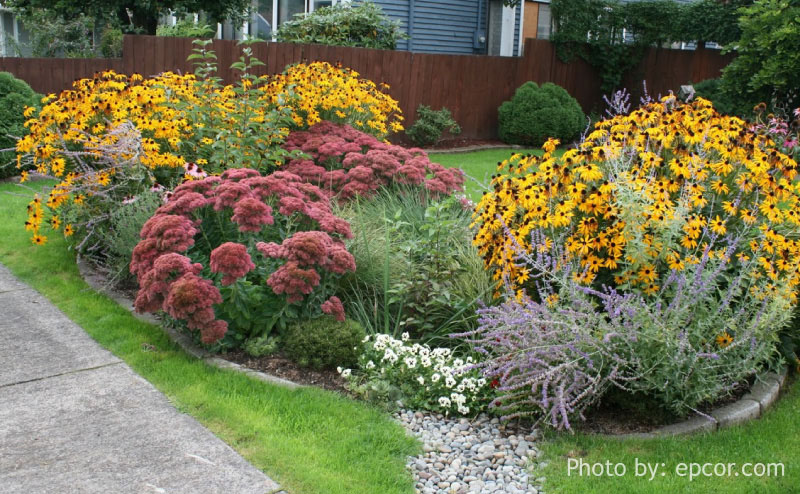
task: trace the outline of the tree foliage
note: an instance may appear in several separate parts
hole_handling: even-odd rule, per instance
[[[637,66],[648,47],[659,47],[672,42],[696,42],[700,44],[709,41],[725,44],[738,40],[740,34],[736,12],[740,6],[750,4],[753,0],[731,0],[725,3],[714,0],[702,0],[687,5],[670,0],[649,0],[628,3],[617,0],[553,0],[551,4],[554,26],[552,41],[556,43],[560,58],[567,60],[578,56],[584,59],[600,72],[603,92],[610,92],[620,87],[626,73]]]
[[[772,107],[784,107],[789,109],[800,106],[800,48],[800,2],[789,0],[762,0],[741,11],[742,15],[740,19],[741,39],[727,49],[736,51],[737,56],[729,66],[724,69],[722,82],[723,90],[738,100],[752,104],[763,102],[767,103]]]
[[[29,11],[33,9],[47,9],[66,20],[74,19],[83,15],[96,19],[113,21],[127,31],[155,35],[159,17],[169,12],[178,13],[204,12],[212,22],[220,22],[225,19],[243,20],[252,4],[249,0],[82,0],[8,0],[8,6],[18,11]]]

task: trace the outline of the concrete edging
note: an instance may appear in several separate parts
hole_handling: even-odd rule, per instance
[[[268,383],[277,385],[292,389],[296,389],[304,387],[303,385],[263,372],[253,370],[221,358],[207,351],[193,342],[190,337],[172,328],[165,327],[157,317],[148,313],[143,314],[136,311],[132,300],[125,295],[111,288],[106,277],[83,259],[79,255],[76,261],[80,276],[94,290],[107,296],[129,311],[133,316],[142,321],[159,326],[167,335],[170,339],[190,355],[203,361],[208,365],[221,369],[234,370]]]
[[[743,424],[761,417],[766,410],[776,402],[787,381],[788,370],[784,368],[780,373],[768,372],[758,376],[755,383],[747,394],[734,403],[722,406],[713,410],[706,415],[698,415],[681,422],[661,427],[651,432],[614,435],[608,434],[604,436],[611,438],[626,439],[632,438],[645,439],[672,436],[678,436],[702,433],[707,433],[733,426]]]

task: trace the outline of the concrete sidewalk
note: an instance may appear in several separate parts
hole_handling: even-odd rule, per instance
[[[41,494],[93,493],[192,494],[216,493],[237,494],[264,494],[277,491],[280,487],[192,418],[177,411],[164,396],[123,362],[101,347],[40,294],[14,278],[4,266],[0,265],[0,493]]]

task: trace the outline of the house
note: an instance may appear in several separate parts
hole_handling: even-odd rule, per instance
[[[409,36],[409,40],[402,40],[398,45],[397,49],[425,53],[460,54],[484,54],[510,56],[520,55],[522,50],[522,22],[524,6],[504,7],[502,0],[462,0],[456,1],[434,0],[372,0],[392,19],[400,22],[402,28]],[[341,2],[356,4],[364,0],[257,0],[258,6],[246,34],[257,35],[266,38],[273,27],[293,18],[295,14],[309,13],[323,6],[337,5]]]
[[[30,47],[28,46],[29,34],[12,10],[0,3],[0,57],[19,56],[30,56]]]

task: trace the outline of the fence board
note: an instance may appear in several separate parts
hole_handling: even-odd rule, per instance
[[[504,57],[424,54],[407,52],[313,45],[270,43],[252,45],[255,56],[267,65],[254,69],[258,75],[281,73],[287,65],[301,61],[322,60],[352,68],[377,84],[384,82],[390,85],[389,93],[400,102],[408,126],[413,123],[418,105],[425,104],[435,108],[448,107],[461,126],[463,137],[490,138],[496,135],[497,107],[511,96],[518,86],[529,80],[539,83],[550,81],[565,87],[587,111],[601,107],[600,78],[589,64],[579,59],[564,64],[558,57],[554,45],[545,40],[527,39],[522,57]],[[193,65],[185,59],[192,52],[191,38],[169,38],[150,36],[124,36],[123,57],[116,59],[58,59],[0,58],[0,70],[8,71],[25,80],[39,93],[56,93],[71,87],[73,81],[110,69],[129,74],[137,72],[148,77],[168,70],[193,73]],[[645,79],[650,95],[664,94],[686,83],[717,77],[733,57],[710,49],[691,51],[651,49],[624,82],[637,100],[641,90],[641,81]],[[229,84],[236,76],[229,66],[241,56],[241,49],[232,41],[214,40],[212,47],[218,55],[219,77]]]

